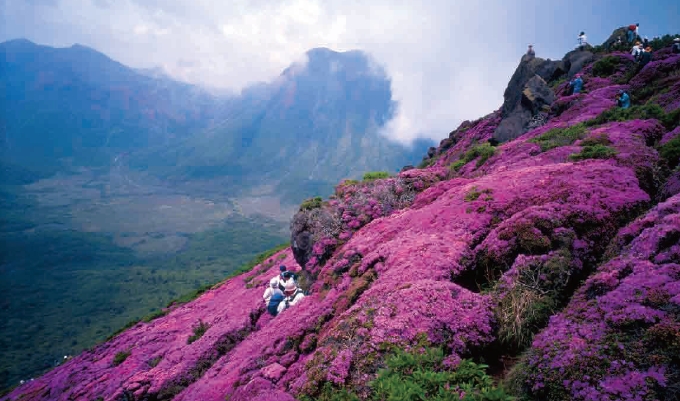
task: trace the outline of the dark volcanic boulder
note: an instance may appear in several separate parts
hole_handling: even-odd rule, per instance
[[[504,103],[502,107],[502,120],[495,132],[493,138],[499,142],[504,142],[518,137],[525,133],[529,122],[547,101],[548,106],[554,99],[554,95],[546,82],[563,74],[567,71],[560,62],[536,58],[523,57],[518,67],[512,77],[504,93]],[[537,98],[538,102],[533,101],[528,98]],[[528,88],[528,97],[525,92]],[[533,82],[528,87],[529,81]],[[546,94],[551,91],[551,95]]]
[[[627,39],[626,35],[627,29],[626,27],[621,27],[614,30],[610,36],[602,45],[609,51],[619,38],[621,39],[622,43],[626,43]]]
[[[546,106],[548,107],[555,100],[555,96],[551,88],[547,85],[546,81],[552,80],[566,72],[562,61],[558,62],[539,58],[523,58],[504,93],[504,103],[502,109],[502,120],[492,138],[499,142],[504,142],[519,137],[528,130],[530,121]]]
[[[532,115],[534,115],[541,111],[543,111],[552,104],[555,99],[555,95],[551,88],[547,84],[540,76],[536,75],[528,81],[522,93],[521,103],[524,108],[530,110]]]
[[[574,50],[566,54],[562,61],[562,67],[567,73],[567,78],[570,79],[583,68],[586,64],[591,63],[594,59],[594,54],[587,50],[582,51],[578,50]]]

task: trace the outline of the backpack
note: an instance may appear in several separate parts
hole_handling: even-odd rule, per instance
[[[637,28],[638,27],[634,24],[630,25],[629,24],[628,30],[633,31],[635,31]]]
[[[267,311],[273,316],[276,316],[278,312],[278,307],[281,302],[285,299],[284,295],[282,293],[276,292],[270,299],[269,303],[267,307]]]

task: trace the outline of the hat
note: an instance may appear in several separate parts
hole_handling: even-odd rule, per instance
[[[280,265],[280,270],[281,272],[285,272],[287,269],[285,265]]]
[[[619,89],[618,92],[618,94],[622,94],[625,92],[621,89]]]
[[[296,289],[297,287],[297,286],[294,280],[289,280],[284,283],[284,291],[289,292],[290,292]]]
[[[675,42],[680,42],[680,37],[677,37],[675,38],[674,39]]]
[[[272,278],[269,283],[270,285],[270,287],[275,288],[278,286],[278,282],[277,278]]]
[[[581,35],[584,35],[585,33],[583,31],[579,34]]]

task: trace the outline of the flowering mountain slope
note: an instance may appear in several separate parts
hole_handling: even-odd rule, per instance
[[[344,394],[342,399],[378,399],[374,392],[386,390],[373,382],[395,347],[417,353],[424,345],[444,348],[444,369],[455,369],[463,359],[485,360],[517,396],[530,400],[677,399],[680,367],[680,199],[678,180],[680,58],[662,50],[639,74],[627,53],[594,54],[583,67],[586,92],[564,97],[564,84],[549,80],[556,97],[550,106],[536,110],[534,126],[514,140],[493,147],[489,142],[504,118],[500,110],[474,122],[465,122],[438,146],[420,169],[409,169],[393,177],[341,182],[330,200],[312,199],[302,204],[291,225],[292,246],[248,272],[214,287],[199,298],[149,322],[141,322],[106,343],[71,360],[42,377],[18,387],[3,400],[33,399],[38,400],[261,400],[330,399],[331,394]],[[261,294],[280,263],[295,267],[309,295],[301,303],[273,318],[266,313]],[[616,110],[614,98],[620,88],[631,91],[635,106],[628,110]],[[477,399],[446,382],[444,399]],[[517,360],[514,370],[503,364]],[[532,97],[530,85],[523,96]]]

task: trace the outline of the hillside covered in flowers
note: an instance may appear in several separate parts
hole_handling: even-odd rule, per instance
[[[251,270],[214,286],[196,299],[139,322],[112,339],[68,361],[38,379],[20,385],[1,400],[208,400],[417,400],[680,400],[680,55],[672,54],[663,38],[655,42],[654,59],[641,70],[629,54],[601,46],[568,53],[560,62],[524,56],[506,91],[502,108],[476,121],[466,121],[430,151],[419,167],[408,166],[395,176],[368,174],[363,181],[342,181],[329,199],[311,199],[303,203],[291,222],[291,246],[268,257]],[[297,272],[308,296],[274,318],[267,313],[261,295],[282,264]],[[585,87],[580,93],[565,95],[568,80],[581,73]],[[621,89],[631,95],[633,107],[621,110],[614,99]]]

